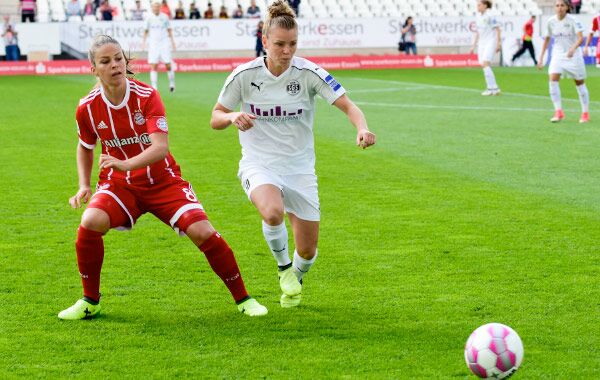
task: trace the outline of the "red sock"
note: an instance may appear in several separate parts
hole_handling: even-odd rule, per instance
[[[213,271],[220,277],[231,293],[235,301],[238,302],[249,296],[241,276],[240,271],[234,256],[233,252],[224,239],[216,231],[199,247],[206,257]]]
[[[92,300],[98,302],[100,297],[99,288],[100,278],[100,274],[104,256],[103,234],[102,233],[86,229],[82,226],[79,226],[76,244],[77,261],[84,291],[83,295]]]

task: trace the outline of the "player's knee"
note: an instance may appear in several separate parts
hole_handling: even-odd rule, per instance
[[[185,233],[196,246],[200,246],[214,234],[215,230],[211,224],[206,220],[195,222],[189,225],[185,229]]]
[[[82,216],[81,222],[81,226],[89,230],[104,233],[108,232],[110,228],[110,219],[108,214],[104,211],[100,209],[92,208],[88,208]]]
[[[263,209],[261,213],[265,222],[271,226],[275,226],[279,225],[283,223],[284,215],[284,211],[282,207],[276,206],[268,206]]]
[[[317,245],[315,244],[309,244],[305,245],[299,244],[296,248],[298,255],[306,260],[310,260],[316,255],[317,249]]]

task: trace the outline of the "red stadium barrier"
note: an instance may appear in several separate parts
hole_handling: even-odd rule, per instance
[[[476,56],[464,54],[465,55],[438,55],[416,56],[394,55],[370,56],[360,56],[326,57],[320,56],[307,58],[328,70],[361,69],[437,68],[460,67],[472,67],[479,66]],[[72,74],[90,74],[90,67],[88,61],[82,60],[80,61],[9,62],[0,62],[0,75],[49,75]],[[248,62],[252,58],[240,58],[190,59],[175,59],[177,72],[226,72],[231,71],[239,65]],[[149,72],[149,65],[138,60],[133,62],[134,70],[138,72]]]

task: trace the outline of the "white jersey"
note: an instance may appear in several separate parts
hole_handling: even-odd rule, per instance
[[[153,13],[151,13],[146,21],[146,25],[145,29],[148,33],[148,42],[150,47],[158,47],[162,45],[166,44],[168,45],[169,40],[168,31],[171,27],[169,19],[165,14],[161,13],[158,16]]]
[[[577,35],[578,31],[583,33],[583,26],[574,16],[567,14],[563,20],[559,20],[557,16],[554,16],[549,19],[547,25],[544,35],[544,37],[552,37],[554,41],[552,49],[552,57],[562,57],[566,56],[569,50],[576,42],[578,37]],[[574,57],[581,55],[582,57],[582,52],[579,47],[575,52]]]
[[[490,10],[486,10],[483,14],[477,12],[476,21],[476,27],[479,34],[479,45],[482,46],[490,44],[495,44],[497,41],[497,29],[500,27],[497,20]]]
[[[345,93],[345,89],[326,71],[317,65],[303,58],[294,57],[288,70],[276,77],[267,70],[264,57],[259,57],[252,61],[237,67],[227,79],[219,97],[218,102],[229,110],[236,110],[241,102],[241,111],[255,115],[254,127],[244,132],[239,131],[239,137],[242,148],[242,159],[239,164],[257,164],[282,175],[293,174],[315,174],[315,159],[313,129],[313,123],[315,112],[315,95],[319,95],[331,104]]]

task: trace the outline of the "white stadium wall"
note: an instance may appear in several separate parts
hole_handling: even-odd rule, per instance
[[[94,35],[99,34],[109,34],[120,41],[124,49],[134,52],[140,51],[145,22],[123,21],[86,23],[78,22],[17,24],[16,28],[19,33],[19,44],[23,54],[27,54],[31,51],[47,51],[51,54],[60,54],[62,44],[82,53],[86,52]],[[400,27],[402,20],[398,18],[373,18],[369,19],[299,19],[299,49],[329,49],[334,56],[337,49],[388,48],[397,46],[400,36]],[[178,52],[196,52],[236,50],[253,50],[255,45],[256,20],[204,20],[176,20],[172,22]],[[416,20],[418,47],[461,47],[468,46],[472,43],[475,18],[470,16],[462,17],[430,17]],[[514,51],[522,35],[522,27],[528,18],[524,16],[499,16],[499,21],[502,27],[503,41],[503,50],[507,52]],[[541,40],[541,27],[546,25],[547,16],[542,16],[535,26],[536,46]],[[591,27],[592,15],[579,15],[587,34]],[[0,55],[5,53],[0,42]]]

